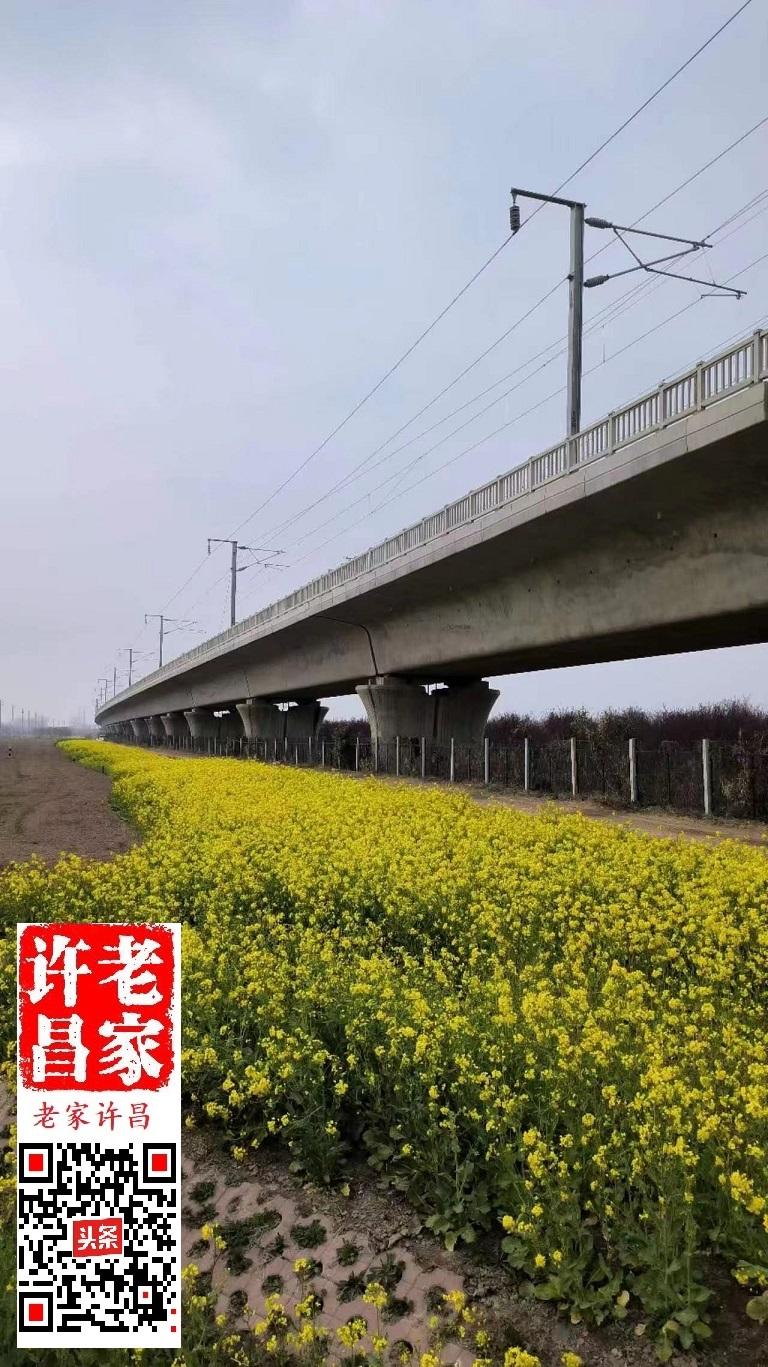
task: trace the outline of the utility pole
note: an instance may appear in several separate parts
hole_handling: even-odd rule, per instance
[[[161,668],[163,664],[163,648],[165,633],[165,627],[168,622],[178,623],[177,630],[187,627],[195,625],[194,621],[183,619],[177,619],[169,617],[161,613],[144,613],[145,626],[151,618],[159,620],[159,667]],[[133,653],[131,650],[131,662],[133,658]]]
[[[229,544],[231,548],[230,585],[230,625],[234,626],[236,622],[236,603],[237,575],[240,569],[248,568],[248,566],[238,566],[238,554],[240,550],[255,553],[260,552],[271,555],[279,555],[285,553],[281,550],[272,550],[247,546],[234,539],[208,537],[208,555],[211,555],[211,544]],[[259,561],[254,563],[265,565],[269,563],[268,561]]]
[[[127,647],[120,650],[118,653],[123,654],[128,653],[128,672],[127,670],[128,681],[127,685],[129,689],[132,685],[132,678],[134,655],[134,647]]]
[[[98,682],[99,688],[100,703],[105,703],[107,699],[108,683],[108,678],[99,678]],[[103,698],[102,695],[102,684],[103,686]]]
[[[583,330],[583,291],[624,275],[640,271],[707,286],[710,292],[740,298],[744,292],[731,286],[680,274],[663,267],[684,257],[712,246],[705,240],[679,237],[617,224],[601,218],[585,216],[585,203],[512,187],[511,192],[510,229],[513,236],[521,227],[520,210],[517,197],[565,206],[570,210],[569,316],[568,341],[567,406],[567,437],[572,438],[579,432],[581,423],[582,344]],[[592,228],[612,231],[615,239],[625,247],[635,263],[627,269],[584,279],[584,224]],[[676,249],[649,261],[643,261],[625,237],[629,234],[676,245]]]
[[[569,345],[567,391],[568,436],[574,436],[581,428],[581,390],[582,368],[584,251],[584,204],[575,202],[571,205],[570,224],[569,313],[569,327],[568,331]]]
[[[116,689],[117,671],[116,664],[113,668],[113,695],[112,693],[113,699],[116,695]]]
[[[159,660],[158,667],[162,669],[163,661],[163,652],[164,632],[165,622],[175,619],[166,618],[164,614],[151,613],[149,614],[145,613],[144,618],[145,626],[151,618],[159,620]]]
[[[510,210],[510,228],[514,235],[520,228],[520,210],[516,202],[517,196],[567,207],[570,211],[569,319],[568,341],[567,408],[567,436],[572,437],[580,430],[581,412],[584,253],[584,219],[585,203],[529,191],[513,187],[511,191],[513,201]]]

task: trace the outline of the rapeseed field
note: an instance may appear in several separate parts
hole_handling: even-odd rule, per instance
[[[50,870],[33,861],[0,875],[0,1011],[8,1076],[13,1058],[16,920],[180,920],[183,924],[183,1074],[189,1126],[213,1122],[236,1155],[277,1137],[313,1181],[343,1184],[348,1163],[363,1158],[411,1201],[448,1245],[497,1230],[509,1265],[544,1298],[589,1324],[633,1314],[665,1356],[709,1336],[709,1266],[715,1253],[753,1293],[757,1317],[768,1272],[768,854],[742,845],[656,840],[579,816],[531,815],[478,804],[460,795],[230,760],[174,759],[105,743],[67,742],[70,757],[113,773],[115,801],[143,832],[143,843],[107,864],[66,857]]]

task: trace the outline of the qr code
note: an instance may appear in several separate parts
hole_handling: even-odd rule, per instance
[[[76,1333],[87,1328],[107,1334],[174,1327],[180,1313],[178,1305],[179,1255],[178,1239],[177,1152],[175,1144],[145,1143],[116,1148],[92,1142],[79,1144],[19,1144],[18,1286],[20,1323],[24,1329]]]

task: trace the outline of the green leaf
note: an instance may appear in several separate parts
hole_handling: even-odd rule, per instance
[[[697,1312],[691,1308],[686,1308],[675,1312],[675,1320],[681,1324],[690,1327],[697,1317]]]
[[[750,1299],[746,1305],[746,1313],[749,1318],[760,1323],[768,1323],[768,1293],[763,1293],[761,1296]]]

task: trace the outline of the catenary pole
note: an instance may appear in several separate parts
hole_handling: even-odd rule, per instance
[[[567,409],[568,429],[567,436],[573,436],[580,431],[581,420],[581,401],[583,310],[584,252],[584,204],[574,203],[570,211],[571,225],[570,242],[569,300]]]

